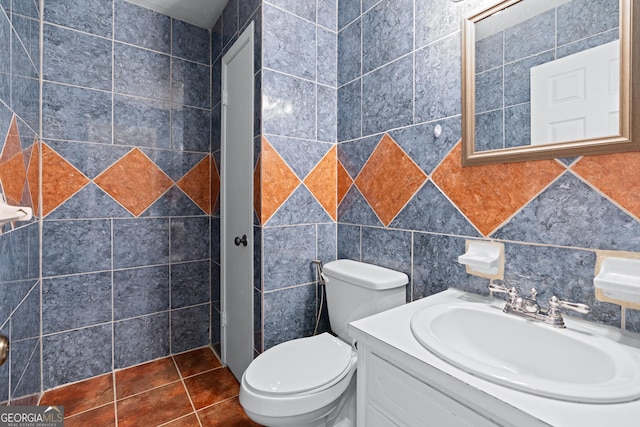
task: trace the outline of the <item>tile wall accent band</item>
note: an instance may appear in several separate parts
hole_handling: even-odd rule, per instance
[[[484,236],[488,236],[505,221],[523,207],[542,190],[566,170],[562,164],[554,160],[520,163],[515,163],[463,168],[461,162],[461,147],[459,143],[435,170],[431,179],[455,205],[478,229]]]

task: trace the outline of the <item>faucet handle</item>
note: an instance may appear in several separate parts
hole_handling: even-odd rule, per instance
[[[514,287],[509,288],[491,283],[491,284],[488,285],[490,292],[500,293],[504,293],[508,294],[509,298],[509,303],[513,304],[516,300],[518,297],[518,292],[516,288]]]
[[[557,311],[560,307],[572,310],[582,314],[588,314],[590,311],[590,307],[585,304],[580,303],[576,303],[562,300],[559,300],[556,296],[552,296],[549,302],[550,311]]]
[[[500,293],[504,293],[509,294],[510,291],[511,290],[503,286],[497,285],[492,283],[488,285],[490,292]]]

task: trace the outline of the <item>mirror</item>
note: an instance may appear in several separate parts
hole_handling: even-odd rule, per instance
[[[505,0],[465,19],[463,31],[462,62],[463,166],[599,154],[640,150],[640,120],[631,121],[633,109],[639,113],[640,55],[632,56],[632,45],[640,46],[636,39],[640,31],[633,31],[633,17],[639,17],[640,2],[629,0]]]

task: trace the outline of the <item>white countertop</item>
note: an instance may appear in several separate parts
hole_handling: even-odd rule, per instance
[[[546,398],[511,389],[485,380],[461,370],[439,358],[421,345],[414,337],[410,327],[410,321],[414,313],[431,304],[451,301],[470,300],[483,302],[502,307],[505,301],[479,296],[452,289],[440,293],[367,318],[352,322],[349,327],[350,335],[357,340],[373,338],[386,344],[405,355],[427,364],[544,422],[557,427],[591,426],[596,427],[608,426],[613,427],[636,427],[640,425],[640,400],[624,403],[600,404],[575,403]],[[640,340],[635,334],[623,333],[617,329],[575,319],[564,317],[568,328],[589,328],[626,346],[640,364]]]

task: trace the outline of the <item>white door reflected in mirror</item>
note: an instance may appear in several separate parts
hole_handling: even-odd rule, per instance
[[[619,134],[619,42],[615,41],[589,49],[531,68],[531,145],[537,145],[605,137]]]

